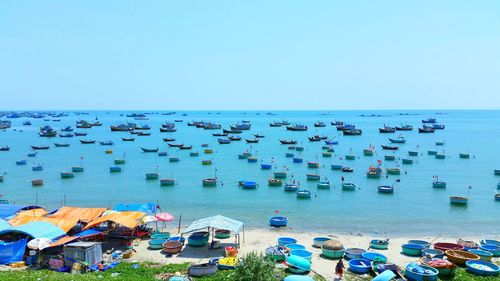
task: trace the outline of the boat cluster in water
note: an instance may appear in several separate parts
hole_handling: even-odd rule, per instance
[[[366,174],[366,178],[387,178],[392,175],[398,176],[392,185],[380,185],[377,190],[381,193],[393,193],[395,189],[394,184],[400,181],[399,176],[403,173],[396,161],[401,161],[401,165],[412,165],[421,154],[418,149],[408,151],[407,156],[397,157],[393,153],[399,150],[401,145],[406,143],[406,138],[402,135],[388,138],[389,144],[380,146],[383,151],[393,152],[384,155],[384,161],[395,164],[391,167],[382,168],[382,160],[378,160],[375,165],[368,167]],[[97,119],[89,121],[83,119],[75,122],[75,129],[71,126],[64,126],[58,130],[47,124],[39,128],[38,137],[58,139],[80,137],[79,142],[83,145],[95,144],[97,140],[87,138],[87,130],[104,125]],[[187,122],[187,126],[205,130],[213,131],[212,136],[217,138],[218,145],[228,145],[242,140],[242,132],[251,132],[252,124],[247,120],[243,120],[226,128],[214,122],[206,121],[195,121]],[[269,186],[276,187],[282,186],[285,192],[295,192],[297,198],[310,199],[312,194],[311,190],[302,188],[299,181],[291,175],[286,167],[279,171],[273,162],[267,163],[261,161],[260,170],[274,170],[267,183]],[[123,142],[133,142],[136,137],[144,137],[151,136],[152,127],[146,124],[141,125],[131,122],[108,125],[111,132],[129,133],[120,137]],[[188,150],[191,157],[199,156],[199,152],[193,150],[193,145],[187,145],[182,142],[176,141],[175,134],[178,124],[183,124],[182,118],[162,123],[158,129],[160,133],[167,133],[168,137],[162,138],[168,147]],[[0,120],[0,128],[4,130],[8,129],[13,125],[9,119],[22,117],[35,118],[41,118],[46,122],[56,122],[69,115],[65,113],[9,113],[2,116],[8,119]],[[334,156],[334,146],[339,144],[339,140],[335,137],[317,134],[307,137],[307,141],[314,143],[323,143],[321,154],[323,158],[330,158]],[[305,162],[300,153],[305,147],[296,144],[304,140],[290,138],[278,140],[281,145],[288,145],[289,152],[285,153],[285,158],[291,158],[292,163],[299,164]],[[338,163],[331,164],[331,171],[342,173],[353,173],[355,169],[345,164],[360,157],[351,151],[347,154],[338,158]],[[355,125],[336,120],[329,123],[345,136],[359,136],[364,132]],[[421,120],[422,126],[418,128],[419,133],[433,133],[437,130],[445,130],[445,125],[439,124],[435,118]],[[269,126],[273,128],[285,127],[287,131],[308,131],[309,127],[305,124],[292,124],[286,120],[269,122]],[[311,172],[306,175],[308,181],[317,181],[317,189],[330,189],[333,184],[326,178],[317,173]],[[411,131],[415,128],[411,125],[389,126],[384,125],[378,129],[380,134],[393,134],[397,132]],[[145,175],[146,180],[159,180],[161,186],[170,186],[176,183],[175,178],[160,178],[158,172],[152,172]],[[84,171],[84,167],[80,165],[60,173],[61,178],[71,178]],[[256,163],[260,160],[248,150],[238,155],[238,159],[245,160],[249,163]],[[109,173],[118,173],[122,171],[121,166],[126,162],[125,158],[114,159],[114,166],[109,167]],[[354,182],[346,182],[340,173],[341,183],[341,189],[345,191],[353,191],[359,188]],[[159,147],[139,147],[143,153],[158,153],[158,156],[168,156],[167,151],[160,151]],[[254,180],[240,180],[238,184],[245,189],[256,189],[260,185]],[[244,139],[246,143],[253,144],[265,139],[265,135],[261,133],[251,133],[251,137]],[[450,204],[467,204],[470,198],[462,196],[450,196]],[[218,185],[218,178],[216,174],[214,177],[202,179],[202,186],[213,187]],[[31,145],[31,149],[35,151],[28,154],[27,157],[36,157],[38,150],[49,150],[50,146]],[[372,145],[363,150],[363,156],[370,157],[376,154],[376,147]],[[447,159],[446,155],[435,150],[428,150],[427,154],[438,159]],[[148,120],[148,114],[130,114],[125,117],[143,121]],[[432,187],[437,188],[446,188],[446,183],[435,176]],[[307,162],[307,167],[312,171],[321,167],[321,163],[317,160]],[[71,146],[69,142],[53,141],[54,147],[61,148]],[[203,154],[211,154],[215,151],[207,144],[202,144]],[[98,140],[100,146],[114,146],[114,142],[110,140]],[[318,120],[312,126],[317,129],[326,127],[327,123]],[[43,179],[38,178],[32,180],[32,186],[43,186]],[[457,156],[462,159],[468,159],[472,157],[469,153],[461,153]],[[212,160],[203,159],[201,165],[213,165]],[[40,164],[32,167],[32,171],[40,171],[44,169]],[[169,162],[180,162],[180,157],[169,157]],[[27,165],[27,159],[16,161],[16,165]],[[9,151],[10,147],[6,144],[0,147],[0,151]],[[435,146],[445,146],[445,141],[437,141]],[[22,126],[32,126],[31,121],[25,120]],[[167,116],[174,115],[175,112],[162,113]],[[495,194],[495,200],[500,200],[500,194]],[[495,170],[495,175],[500,175],[500,170]],[[3,181],[4,175],[0,175],[0,181]],[[85,115],[85,113],[74,113],[78,115]],[[112,153],[112,149],[105,152]],[[496,187],[500,189],[500,182]]]

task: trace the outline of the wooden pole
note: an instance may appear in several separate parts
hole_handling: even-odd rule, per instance
[[[182,214],[180,214],[179,218],[178,229],[178,233],[180,233],[181,225],[182,218]]]

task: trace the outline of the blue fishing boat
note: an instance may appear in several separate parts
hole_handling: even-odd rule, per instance
[[[331,170],[341,170],[343,166],[340,164],[332,164],[331,166]]]
[[[219,144],[230,144],[231,142],[231,140],[229,139],[225,139],[219,138],[218,140]]]
[[[68,126],[61,128],[61,131],[64,132],[72,132],[73,130],[73,128],[71,126]]]
[[[290,153],[288,151],[285,155],[285,157],[290,158],[294,157],[294,153]]]
[[[268,170],[272,168],[272,164],[268,164],[262,163],[261,165],[261,169]]]
[[[99,141],[99,144],[103,146],[111,146],[115,144],[111,141]]]
[[[37,165],[32,167],[32,171],[42,171],[43,169],[43,167],[41,165]]]
[[[406,139],[402,136],[400,136],[396,138],[389,138],[389,141],[392,143],[396,143],[401,144],[406,143]]]
[[[329,140],[325,140],[325,142],[324,140],[325,144],[330,145],[338,145],[339,141],[338,141],[331,139]]]
[[[303,159],[301,158],[294,157],[293,159],[293,163],[302,163],[303,161]]]
[[[283,227],[287,226],[288,220],[288,218],[283,216],[274,216],[269,218],[269,225],[273,227]]]
[[[346,191],[354,191],[356,188],[356,184],[352,183],[342,183],[342,189]]]
[[[117,173],[122,171],[121,167],[115,166],[113,166],[109,168],[109,172],[112,173]]]
[[[436,123],[437,120],[433,118],[429,118],[421,121],[423,122],[421,123],[429,123],[431,124]]]
[[[18,160],[20,161],[16,161],[16,165],[26,165],[27,164],[27,160]]]
[[[158,152],[158,156],[162,157],[166,157],[168,154],[166,151],[164,152]]]
[[[318,174],[307,174],[307,180],[312,181],[316,181],[320,180],[320,175]]]
[[[500,267],[497,265],[493,263],[487,261],[477,260],[468,260],[467,262],[466,260],[466,265],[467,271],[473,274],[481,276],[498,276],[500,273]]]
[[[240,186],[241,186],[245,189],[256,189],[259,185],[254,181],[250,181],[244,180],[239,182]]]
[[[371,261],[364,259],[351,259],[353,260],[349,260],[348,264],[349,266],[349,270],[354,273],[359,274],[365,274],[371,271]]]
[[[64,138],[69,138],[74,137],[74,134],[70,133],[65,133],[67,134],[60,134],[59,137]]]

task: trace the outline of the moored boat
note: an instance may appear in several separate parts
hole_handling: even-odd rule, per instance
[[[159,150],[159,148],[158,147],[154,148],[145,148],[141,147],[141,150],[146,153],[151,153],[160,151]]]
[[[308,190],[304,189],[301,189],[297,190],[296,194],[297,198],[302,199],[307,199],[311,198],[311,192]]]
[[[356,188],[356,184],[352,183],[342,183],[342,189],[348,191],[354,191]]]
[[[163,186],[170,186],[175,185],[175,179],[171,178],[163,178],[165,179],[160,179],[160,185]]]
[[[72,172],[61,172],[60,175],[60,177],[64,179],[67,178],[72,178],[74,177],[74,173]]]
[[[279,179],[269,179],[268,181],[268,185],[271,186],[282,186],[282,181]]]
[[[469,204],[468,203],[468,197],[454,196],[450,196],[450,204],[465,205]]]
[[[217,179],[215,178],[207,178],[202,180],[202,185],[205,187],[212,187],[217,185]]]

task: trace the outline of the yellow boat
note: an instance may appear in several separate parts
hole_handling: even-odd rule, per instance
[[[212,154],[213,152],[213,150],[211,149],[205,149],[204,152],[206,154]]]
[[[232,257],[228,257],[226,258],[222,258],[218,260],[218,264],[217,265],[218,269],[223,270],[230,270],[235,268],[238,263],[238,258]]]
[[[105,154],[111,154],[114,152],[111,150],[107,150],[106,149]]]

